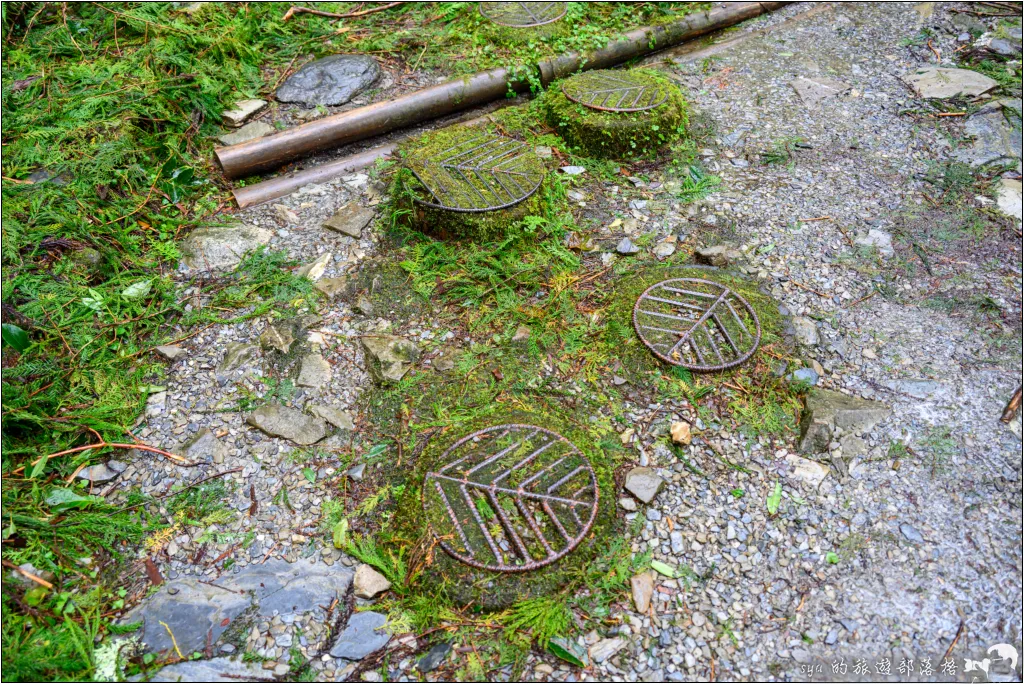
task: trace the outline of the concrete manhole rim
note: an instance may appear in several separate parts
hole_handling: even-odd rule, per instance
[[[647,111],[659,107],[669,99],[669,92],[663,84],[641,78],[629,71],[607,70],[596,70],[577,75],[562,82],[561,89],[566,98],[592,110],[620,113],[629,113]],[[609,105],[614,100],[615,106]],[[628,105],[622,105],[628,101]]]
[[[664,280],[649,286],[637,299],[632,314],[634,329],[643,344],[659,359],[669,364],[700,372],[716,372],[737,366],[748,360],[758,348],[762,332],[759,318],[751,305],[739,294],[727,286],[711,280],[684,277]],[[708,346],[718,358],[719,363],[706,363],[695,333],[710,321],[722,339],[722,345],[715,341],[715,336],[705,330],[704,335],[709,342]],[[742,348],[728,331],[728,327],[716,311],[719,305],[724,305],[724,309],[738,325],[736,329],[742,337],[750,340],[748,349],[745,343]],[[640,321],[644,318],[659,318],[692,324],[687,328],[678,330],[645,324]],[[644,330],[662,334],[674,335],[678,338],[666,354],[658,349],[669,344],[654,341]],[[669,296],[682,295],[695,301],[712,299],[711,305],[703,308],[692,302],[656,297],[653,293],[660,289]],[[649,310],[641,307],[652,302],[657,305],[666,304],[673,306],[676,313]],[[687,342],[697,362],[687,362],[677,349]],[[681,309],[701,311],[695,321],[678,315]],[[753,331],[747,328],[737,312],[737,305],[753,322]],[[727,359],[721,352],[723,346],[735,355]],[[710,289],[714,292],[704,292],[701,288]],[[692,291],[684,288],[696,286]]]
[[[412,198],[416,204],[436,209],[461,213],[483,213],[507,209],[526,201],[540,189],[547,172],[543,164],[523,142],[489,132],[466,136],[426,159],[413,157],[406,161],[406,167],[434,201],[418,197]],[[465,197],[475,198],[471,204]]]
[[[566,2],[480,2],[477,7],[482,16],[498,25],[513,28],[532,28],[551,24],[565,16],[567,9]],[[524,23],[513,23],[508,20],[500,13],[494,13],[494,9],[517,9],[521,10],[517,12],[505,13],[513,17],[523,17]],[[533,5],[542,10],[539,17],[533,10]],[[553,15],[549,15],[545,10],[554,9]],[[502,17],[503,21],[495,17]]]
[[[425,473],[421,495],[422,503],[428,526],[434,539],[448,555],[465,564],[482,570],[511,573],[519,573],[542,568],[562,559],[574,551],[589,533],[597,519],[600,498],[597,477],[588,459],[576,445],[558,432],[532,424],[508,423],[477,430],[461,438],[445,450],[439,459],[442,464],[441,469]],[[550,440],[512,468],[507,470],[488,485],[462,477],[447,476],[446,471],[471,457],[471,453],[455,459],[464,445],[499,431],[499,438],[518,432],[527,434],[522,440],[486,458],[465,475],[493,462],[516,447],[524,445],[537,435]],[[469,511],[490,547],[474,549],[470,543],[449,499],[441,486],[442,480],[459,485]],[[568,452],[514,489],[498,487],[496,483],[523,465],[530,465],[537,456],[555,443],[568,446]],[[516,551],[501,552],[491,537],[467,491],[467,487],[487,494],[503,534],[511,540]],[[515,531],[515,527],[496,497],[499,492],[505,496],[516,495],[515,505],[519,515],[547,551],[546,557],[538,560],[532,557]],[[556,552],[523,504],[523,499],[543,500],[542,506],[566,544]],[[572,456],[578,464],[574,470],[551,486],[544,495],[524,490],[524,485]],[[578,532],[570,536],[547,502],[568,504],[577,523]],[[431,520],[430,502],[435,499],[433,492],[437,493],[452,528],[441,535]],[[582,472],[588,483],[575,491],[570,499],[550,493]],[[462,553],[446,540],[458,535],[467,551]],[[489,551],[495,562],[485,562],[476,557],[476,551]],[[576,507],[589,507],[589,515],[584,522],[576,512]],[[505,556],[514,557],[517,552],[522,563],[514,564],[504,561]],[[592,494],[592,500],[580,500],[581,494]]]

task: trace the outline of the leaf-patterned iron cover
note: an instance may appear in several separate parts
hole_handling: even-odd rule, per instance
[[[589,461],[569,440],[555,432],[533,425],[507,424],[484,429],[460,439],[442,455],[440,470],[426,473],[423,490],[423,506],[433,533],[440,546],[453,557],[471,566],[492,571],[517,572],[538,568],[559,560],[576,548],[592,527],[597,515],[599,494],[596,478]]]
[[[551,23],[561,18],[566,14],[566,3],[562,2],[479,2],[479,10],[481,15],[500,25],[518,28],[526,28],[539,26]]]
[[[562,92],[569,99],[592,109],[617,112],[636,112],[656,108],[668,99],[668,93],[662,85],[637,76],[628,71],[598,70],[584,73],[566,80],[562,84]]]
[[[417,197],[415,202],[431,207],[466,213],[486,212],[511,207],[527,199],[537,191],[546,175],[544,165],[532,150],[519,141],[488,133],[469,136],[446,149],[426,159],[410,158],[407,165],[429,195],[430,199]]]
[[[697,371],[718,371],[738,365],[752,356],[760,343],[761,329],[757,315],[747,301],[730,289],[712,281],[690,278],[665,280],[650,287],[638,298],[633,311],[634,327],[642,342],[659,358],[667,363]]]

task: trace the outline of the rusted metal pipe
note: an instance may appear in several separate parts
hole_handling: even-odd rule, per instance
[[[511,92],[522,93],[530,88],[529,80],[519,72],[503,68],[498,68],[439,84],[387,101],[343,112],[272,135],[237,145],[217,148],[214,153],[226,177],[232,179],[275,169],[283,164],[312,153],[371,137],[505,97]],[[543,85],[581,70],[604,68],[669,47],[790,4],[786,2],[736,2],[663,25],[635,29],[603,48],[586,54],[570,53],[542,62],[535,67]]]

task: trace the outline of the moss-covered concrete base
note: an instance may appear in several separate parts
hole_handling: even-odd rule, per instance
[[[402,526],[401,536],[406,539],[418,539],[420,548],[425,550],[426,556],[423,573],[417,580],[418,585],[432,587],[458,606],[471,603],[481,610],[503,609],[520,600],[556,592],[580,577],[583,571],[606,547],[614,532],[615,525],[613,464],[596,442],[594,436],[565,419],[545,413],[520,411],[506,413],[460,424],[457,429],[432,439],[417,460],[415,473],[399,504],[399,513],[394,517]],[[599,491],[599,506],[596,520],[590,532],[576,548],[561,560],[534,570],[513,573],[488,571],[473,568],[450,556],[434,542],[422,508],[422,485],[425,474],[440,467],[440,460],[446,449],[470,432],[503,423],[534,424],[557,432],[572,442],[589,460],[595,472]]]
[[[528,216],[546,216],[550,210],[552,200],[543,183],[534,193],[524,200],[508,208],[481,212],[454,211],[427,206],[415,200],[433,201],[430,195],[409,169],[409,165],[431,157],[439,152],[490,131],[486,129],[459,126],[428,133],[399,147],[399,155],[405,159],[405,166],[395,174],[390,193],[398,215],[416,229],[433,236],[445,239],[460,239],[491,240],[503,237],[510,226]],[[537,163],[542,169],[543,163],[537,158]]]
[[[555,127],[568,144],[582,154],[594,157],[613,159],[633,159],[653,156],[660,148],[685,133],[688,120],[686,103],[679,89],[660,73],[645,69],[636,69],[628,73],[641,81],[663,89],[668,96],[665,102],[652,109],[635,112],[620,112],[597,110],[570,100],[563,92],[562,84],[572,79],[553,83],[543,97],[549,123]]]

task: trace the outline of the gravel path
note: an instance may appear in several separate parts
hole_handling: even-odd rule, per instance
[[[997,419],[1021,379],[1021,246],[1011,230],[971,249],[959,245],[934,260],[934,275],[905,266],[915,255],[901,235],[930,207],[928,172],[953,153],[945,127],[900,112],[916,101],[900,77],[936,60],[930,49],[900,45],[926,25],[939,27],[933,44],[945,57],[957,47],[945,3],[864,3],[839,6],[793,6],[745,25],[746,38],[716,52],[659,55],[660,66],[687,88],[696,113],[716,127],[715,145],[701,152],[706,167],[724,179],[718,191],[680,214],[634,207],[637,214],[690,241],[730,234],[771,294],[805,326],[803,355],[816,363],[819,387],[884,403],[890,410],[878,424],[836,435],[829,446],[832,474],[794,473],[797,445],[736,434],[700,422],[687,405],[627,405],[638,425],[655,415],[651,429],[636,437],[637,464],[653,467],[667,483],[652,503],[624,516],[645,518],[632,547],[688,574],[676,579],[652,574],[654,599],[643,613],[622,605],[609,632],[582,635],[595,663],[583,673],[547,656],[531,656],[529,673],[539,680],[673,681],[807,679],[802,667],[844,658],[852,674],[858,658],[875,663],[930,659],[936,670],[953,641],[952,656],[980,658],[993,643],[1021,644],[1021,423],[1008,427]],[[283,560],[310,577],[326,576],[323,568],[356,563],[315,539],[328,492],[345,483],[358,498],[359,479],[345,476],[344,447],[366,419],[352,409],[369,382],[359,335],[391,331],[388,312],[360,312],[341,300],[322,317],[305,321],[287,355],[259,346],[267,320],[209,327],[181,343],[186,353],[169,366],[165,393],[154,395],[140,437],[150,445],[179,450],[201,436],[205,464],[188,470],[141,454],[111,487],[116,496],[135,488],[159,496],[176,484],[227,471],[236,520],[170,536],[157,556],[159,570],[177,590],[207,596],[209,584],[238,588]],[[355,174],[237,214],[245,222],[271,231],[270,245],[307,264],[323,258],[322,284],[352,273],[378,249],[368,230],[358,239],[321,228],[323,222],[349,201],[376,207],[381,190],[365,174]],[[243,633],[206,644],[209,656],[251,650],[266,659],[253,670],[285,675],[292,647],[310,657],[324,681],[346,678],[359,660],[331,656],[324,625],[343,615],[350,574],[343,581],[322,585],[303,611],[259,609]],[[309,450],[246,425],[242,412],[222,410],[275,390],[275,377],[307,377],[283,405],[351,412],[352,427],[320,426],[332,435]],[[643,447],[671,419],[688,419],[697,427],[689,456],[707,475],[695,478],[663,447]],[[986,321],[926,306],[942,295],[962,299],[983,292],[1000,312]],[[427,350],[445,340],[445,331],[413,318],[402,322],[402,332]],[[766,165],[761,156],[783,139],[802,140],[786,163]],[[778,516],[768,516],[764,502],[778,481],[784,486]],[[395,679],[418,678],[407,659],[393,665]],[[748,473],[722,466],[714,450],[747,467]],[[816,81],[803,96],[792,83],[801,78]],[[225,356],[238,356],[238,365],[224,367]],[[222,553],[237,559],[225,570]],[[891,290],[872,295],[883,280]]]

